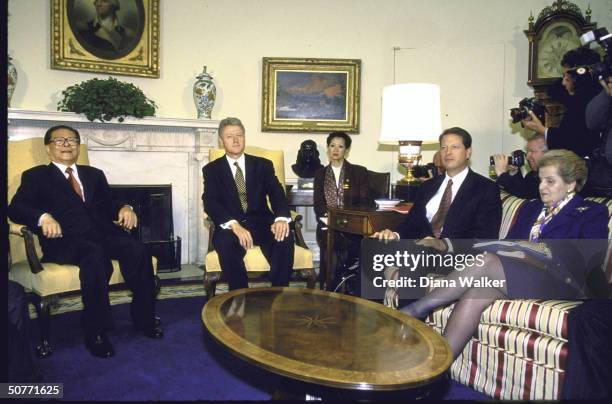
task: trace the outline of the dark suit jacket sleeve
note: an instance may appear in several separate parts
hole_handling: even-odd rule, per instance
[[[571,97],[564,103],[566,107],[566,111],[560,123],[559,127],[555,128],[552,127],[547,129],[547,143],[549,149],[568,149],[583,157],[591,154],[593,150],[599,145],[600,139],[599,131],[588,129],[586,121],[586,109],[588,104],[596,94],[591,88]]]
[[[327,206],[325,198],[324,189],[325,167],[321,167],[315,174],[314,181],[314,186],[313,201],[315,214],[317,218],[325,216],[327,212]]]
[[[473,220],[473,237],[479,239],[498,239],[502,216],[502,207],[499,188],[496,184],[491,181],[485,179],[486,183],[482,188],[483,195],[479,204],[480,205]]]
[[[432,186],[428,183],[435,179],[431,179],[422,184],[420,189],[417,193],[415,201],[406,218],[394,231],[398,233],[402,239],[415,239],[424,237],[432,234],[431,226],[426,217],[426,205],[428,201],[424,198],[430,193],[424,189]]]
[[[33,230],[37,228],[39,219],[42,214],[46,213],[41,207],[39,203],[41,200],[40,189],[35,178],[35,172],[32,170],[27,170],[22,174],[21,183],[8,208],[8,216],[13,222],[26,225]]]
[[[509,194],[522,198],[527,198],[527,191],[526,187],[525,180],[520,170],[517,174],[511,175],[507,172],[502,174],[497,178],[496,183],[500,186],[504,188]]]
[[[223,224],[232,219],[238,219],[231,215],[227,205],[227,198],[222,197],[224,192],[228,192],[227,190],[223,189],[220,183],[220,165],[213,162],[203,167],[202,172],[203,172],[204,190],[202,197],[205,211],[214,223],[217,225]]]
[[[601,130],[605,129],[607,124],[611,118],[612,110],[612,96],[608,95],[603,89],[599,94],[590,101],[586,109],[586,123],[588,128],[592,130]]]
[[[262,158],[263,179],[263,183],[271,205],[275,217],[286,217],[291,218],[290,208],[287,203],[287,199],[282,186],[276,176],[272,162]]]

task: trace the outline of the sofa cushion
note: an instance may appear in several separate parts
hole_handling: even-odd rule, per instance
[[[506,326],[536,333],[558,339],[567,340],[567,317],[570,310],[579,305],[582,301],[545,300],[525,299],[515,300],[497,300],[482,313],[480,323],[482,324]],[[428,322],[440,327],[444,327],[454,305],[450,305],[436,310],[429,315]]]
[[[463,352],[451,365],[450,372],[452,379],[481,392],[497,399],[510,400],[558,400],[561,390],[565,374],[563,370],[553,367],[543,366],[528,358],[518,356],[502,349],[491,346],[472,338],[466,345]],[[433,327],[437,332],[441,332],[439,328]],[[564,349],[566,343],[562,343]]]

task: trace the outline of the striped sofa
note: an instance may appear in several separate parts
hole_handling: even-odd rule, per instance
[[[450,370],[453,379],[496,399],[531,400],[555,400],[560,398],[567,353],[567,319],[569,311],[580,304],[580,301],[526,300],[497,300],[483,312],[478,329],[465,348],[463,352],[453,363]],[[516,218],[518,211],[525,201],[502,193],[503,214],[500,238],[504,238]],[[426,323],[441,334],[454,305],[450,305],[436,310],[427,317]],[[596,198],[587,198],[607,205],[610,213],[608,229],[612,229],[612,199]]]

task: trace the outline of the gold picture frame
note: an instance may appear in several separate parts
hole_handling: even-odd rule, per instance
[[[361,60],[355,59],[272,58],[263,57],[262,100],[262,131],[295,132],[322,132],[343,131],[351,133],[359,133],[360,89]]]
[[[159,0],[110,0],[96,8],[93,0],[51,0],[51,68],[56,69],[159,78],[160,74],[159,55]]]

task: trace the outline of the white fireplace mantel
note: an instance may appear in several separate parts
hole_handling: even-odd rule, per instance
[[[203,190],[201,169],[208,161],[208,149],[217,146],[216,132],[220,121],[209,120],[148,117],[140,119],[127,117],[123,122],[90,122],[84,116],[73,113],[8,109],[8,135],[10,141],[42,136],[50,126],[65,124],[76,128],[87,146],[90,164],[104,170],[110,184],[139,184],[152,185],[171,184],[175,235],[182,237],[182,263],[199,264],[203,262],[208,242],[208,230],[204,225],[201,196]]]

